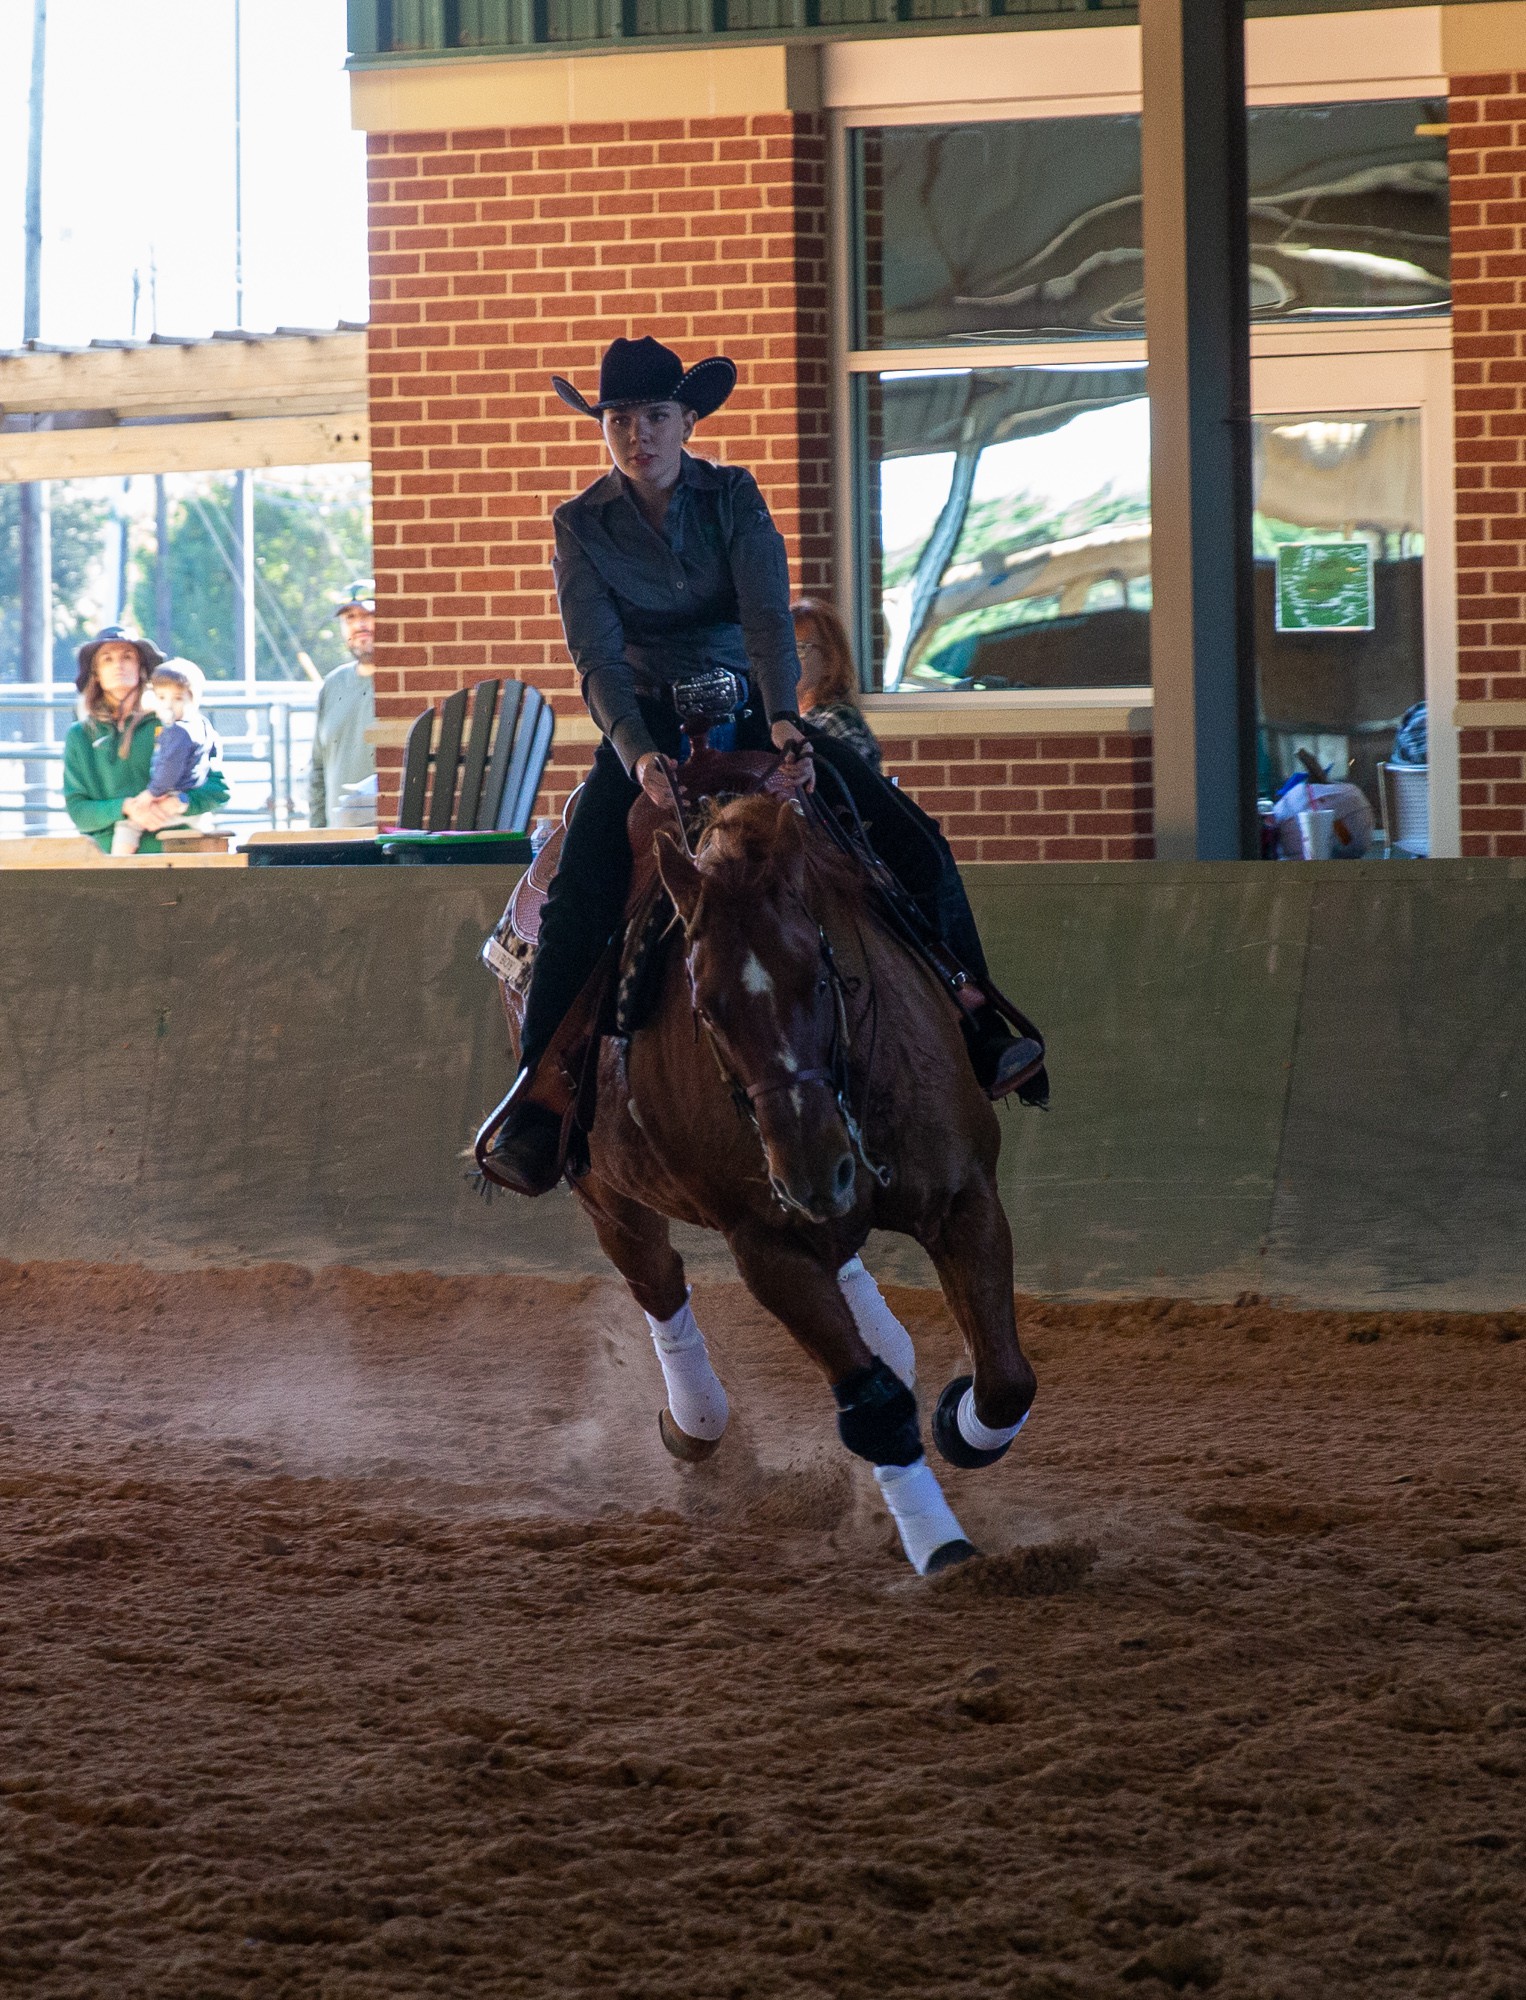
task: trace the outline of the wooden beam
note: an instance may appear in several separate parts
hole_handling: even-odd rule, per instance
[[[0,434],[0,483],[117,476],[139,473],[201,472],[368,461],[370,454],[369,420],[360,415],[341,417],[279,417],[210,422],[173,423]]]
[[[210,339],[189,344],[69,350],[64,352],[26,351],[0,354],[0,412],[42,413],[101,409],[123,416],[159,416],[215,412],[228,415],[334,413],[365,409],[367,384],[366,335],[362,330],[304,335],[275,335],[247,340]]]

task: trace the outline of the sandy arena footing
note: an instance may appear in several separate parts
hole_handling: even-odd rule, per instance
[[[837,1446],[826,1389],[738,1286],[701,1287],[695,1300],[737,1415],[715,1460],[679,1468],[657,1442],[660,1378],[641,1318],[619,1285],[254,1271],[170,1276],[113,1268],[0,1266],[0,1990],[52,1996],[588,1996],[593,2000],[1105,1995],[1203,1990],[1258,1999],[1526,1997],[1526,1592],[1521,1555],[1526,1317],[1380,1316],[1147,1303],[1023,1307],[1041,1390],[1032,1421],[1003,1465],[945,1482],[984,1559],[928,1584],[909,1575],[866,1470]],[[934,1394],[960,1359],[939,1299],[893,1292]]]

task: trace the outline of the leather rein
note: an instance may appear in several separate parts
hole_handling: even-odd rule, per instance
[[[757,1108],[762,1099],[774,1093],[816,1083],[831,1090],[855,1157],[881,1188],[890,1186],[893,1175],[890,1165],[874,1160],[867,1150],[861,1117],[854,1112],[850,1099],[852,1034],[848,1014],[847,999],[856,994],[861,982],[842,973],[824,928],[814,917],[824,975],[830,986],[834,1004],[833,1036],[827,1066],[791,1071],[747,1085],[726,1063],[712,1023],[699,1004],[691,961],[685,956],[697,1040],[701,1029],[738,1112],[752,1127],[764,1147]],[[660,764],[684,850],[691,860],[698,858],[689,837],[682,799],[666,759]],[[863,1111],[867,1109],[877,1031],[878,996],[871,976],[867,1017],[872,1026],[863,1089]],[[819,809],[811,816],[830,829],[830,816]],[[776,1199],[786,1205],[770,1175]],[[863,852],[872,855],[865,835]]]
[[[890,1186],[893,1169],[868,1155],[860,1117],[854,1113],[850,1100],[852,1034],[846,1001],[857,993],[861,982],[843,974],[824,928],[817,922],[816,927],[823,974],[833,995],[834,1011],[832,1040],[827,1066],[799,1069],[749,1084],[739,1078],[724,1057],[712,1023],[698,1001],[691,961],[686,959],[697,1039],[701,1029],[739,1114],[751,1125],[763,1144],[757,1104],[769,1094],[815,1083],[831,1089],[856,1159],[881,1187]],[[864,1081],[863,1105],[867,1109],[875,1037],[872,1033]],[[868,1019],[877,1018],[877,997],[870,979]]]

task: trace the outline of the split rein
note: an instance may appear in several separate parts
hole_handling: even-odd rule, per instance
[[[728,1065],[711,1021],[699,1003],[690,967],[690,997],[697,1041],[702,1030],[721,1077],[740,1115],[750,1124],[763,1144],[757,1105],[768,1095],[815,1083],[831,1090],[855,1157],[881,1188],[890,1186],[893,1169],[869,1155],[863,1130],[864,1117],[854,1111],[850,1100],[852,1036],[847,1003],[861,991],[863,981],[842,972],[824,928],[812,917],[817,933],[823,978],[833,996],[833,1030],[827,1065],[793,1070],[746,1085]],[[877,1039],[878,999],[871,977],[865,1018],[870,1031],[864,1074],[861,1112],[866,1115]]]
[[[849,1099],[852,1039],[846,1001],[857,994],[862,982],[842,972],[823,927],[816,925],[824,977],[830,986],[834,1003],[833,1033],[828,1065],[795,1070],[761,1082],[745,1085],[726,1063],[709,1018],[699,1006],[691,984],[691,1002],[697,1033],[702,1029],[721,1075],[740,1114],[752,1125],[762,1144],[757,1104],[768,1095],[814,1083],[831,1089],[856,1159],[881,1187],[889,1187],[893,1172],[887,1164],[875,1161],[867,1150],[860,1116],[855,1113]],[[863,1110],[867,1105],[876,1032],[877,998],[871,981],[868,1017],[871,1023],[869,1058],[864,1077]]]
[[[855,1114],[850,1101],[852,1034],[848,1014],[848,999],[857,997],[862,981],[842,972],[824,928],[807,908],[806,914],[816,926],[824,978],[829,982],[834,1002],[833,1038],[827,1066],[799,1069],[759,1083],[745,1085],[727,1064],[711,1022],[699,1004],[691,966],[688,981],[697,1042],[701,1029],[736,1109],[763,1143],[757,1107],[762,1099],[773,1093],[815,1083],[831,1089],[855,1157],[881,1188],[888,1187],[894,1175],[890,1166],[870,1157],[864,1136],[878,1027],[878,996],[871,976],[866,1017],[871,1031],[864,1075],[862,1115]],[[692,861],[698,857],[690,839],[680,794],[665,763],[663,769],[683,849]],[[820,814],[821,823],[830,825],[825,814]]]

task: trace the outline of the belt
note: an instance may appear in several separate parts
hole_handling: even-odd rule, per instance
[[[672,710],[685,727],[712,727],[730,718],[747,702],[750,685],[744,676],[726,667],[711,667],[671,682],[657,682],[633,668],[633,679],[638,696],[658,702]]]

